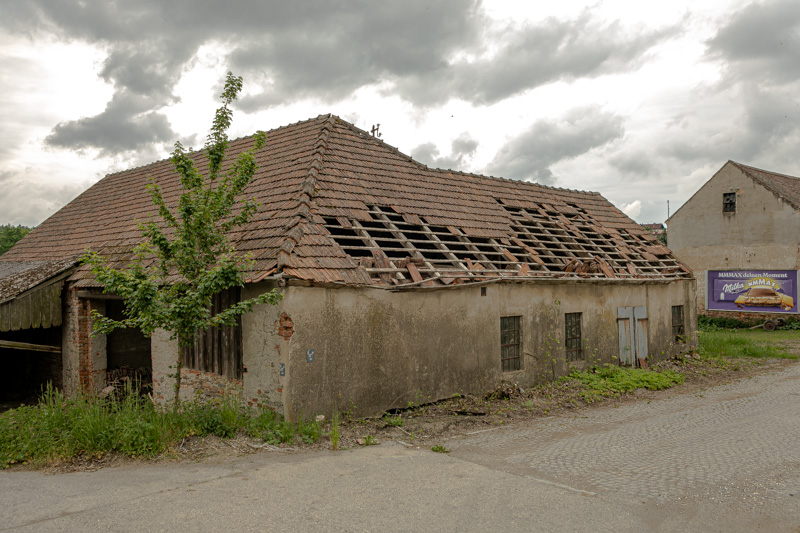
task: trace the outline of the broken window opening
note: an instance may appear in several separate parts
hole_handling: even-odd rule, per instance
[[[685,334],[684,317],[683,308],[682,304],[677,306],[672,306],[672,332],[675,342],[682,343],[686,342]]]
[[[730,193],[723,193],[723,213],[736,213],[736,195],[735,191]]]

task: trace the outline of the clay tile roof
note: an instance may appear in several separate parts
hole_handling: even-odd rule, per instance
[[[652,234],[619,211],[598,193],[555,188],[528,182],[429,168],[335,115],[326,115],[269,131],[267,144],[257,155],[259,167],[247,192],[262,204],[251,222],[230,235],[238,250],[252,254],[255,263],[245,277],[252,283],[274,273],[318,283],[397,286],[454,284],[510,277],[631,278],[683,278],[692,276]],[[145,220],[154,210],[145,186],[151,178],[160,185],[167,202],[176,202],[180,189],[170,161],[166,160],[106,176],[23,238],[17,245],[0,258],[0,262],[49,260],[75,256],[87,248],[124,259],[139,237],[136,220]],[[252,146],[252,136],[230,142],[229,159]],[[72,278],[84,285],[93,283],[82,268]]]
[[[751,178],[796,208],[800,209],[800,178],[768,171],[748,166],[731,161],[734,165]]]
[[[3,303],[36,286],[72,268],[78,259],[67,259],[48,261],[8,261],[0,262],[0,303]]]

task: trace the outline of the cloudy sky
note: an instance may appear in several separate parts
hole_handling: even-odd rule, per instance
[[[166,157],[176,139],[196,148],[203,145],[226,71],[244,76],[245,86],[230,133],[236,137],[332,112],[366,130],[379,122],[383,140],[429,165],[600,192],[639,222],[661,222],[691,196],[727,159],[800,177],[800,7],[797,0],[560,1],[556,2],[439,0],[390,2],[249,0],[224,2],[185,0],[2,0],[0,18],[0,223],[36,225],[106,174]]]

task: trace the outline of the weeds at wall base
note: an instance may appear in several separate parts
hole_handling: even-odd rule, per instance
[[[137,394],[129,388],[106,398],[82,394],[67,398],[49,385],[36,405],[24,406],[0,414],[0,467],[21,464],[43,465],[53,461],[69,461],[77,458],[100,457],[110,453],[118,453],[126,456],[151,458],[167,453],[187,437],[214,435],[224,439],[230,439],[241,433],[273,445],[317,442],[322,436],[321,425],[315,421],[290,422],[267,407],[255,409],[245,405],[236,393],[227,394],[217,400],[207,401],[196,398],[192,401],[182,402],[180,411],[161,409],[148,398]]]

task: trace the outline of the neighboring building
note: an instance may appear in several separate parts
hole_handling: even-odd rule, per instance
[[[698,281],[698,305],[701,310],[748,312],[797,313],[797,272],[800,267],[800,179],[759,169],[729,161],[668,220],[669,245],[677,257],[695,271]]]
[[[394,407],[497,387],[504,379],[527,385],[600,363],[638,364],[670,355],[696,333],[694,275],[649,233],[598,194],[553,188],[530,183],[428,168],[336,116],[323,116],[269,132],[269,141],[258,157],[259,169],[248,191],[263,204],[252,223],[231,236],[240,251],[251,253],[254,261],[244,288],[221,295],[216,306],[278,287],[285,296],[279,306],[261,306],[242,318],[241,327],[206,333],[185,357],[185,392],[215,393],[230,383],[240,384],[246,401],[270,404],[292,417],[352,407],[355,415],[373,415]],[[58,346],[62,358],[52,359],[47,376],[60,373],[64,390],[104,386],[109,377],[151,362],[155,397],[170,398],[170,367],[178,348],[164,331],[148,339],[132,331],[90,338],[90,310],[120,316],[121,302],[104,293],[75,260],[88,247],[123,263],[140,236],[135,223],[154,211],[145,187],[150,177],[160,184],[168,201],[175,201],[180,187],[168,160],[107,176],[35,229],[0,259],[0,333],[0,346],[6,346],[6,376],[24,371],[36,352],[10,350],[10,341]],[[252,146],[252,137],[231,142],[230,157]]]
[[[665,226],[661,223],[646,223],[641,225],[652,233],[661,243],[665,243],[666,239],[666,230]]]

